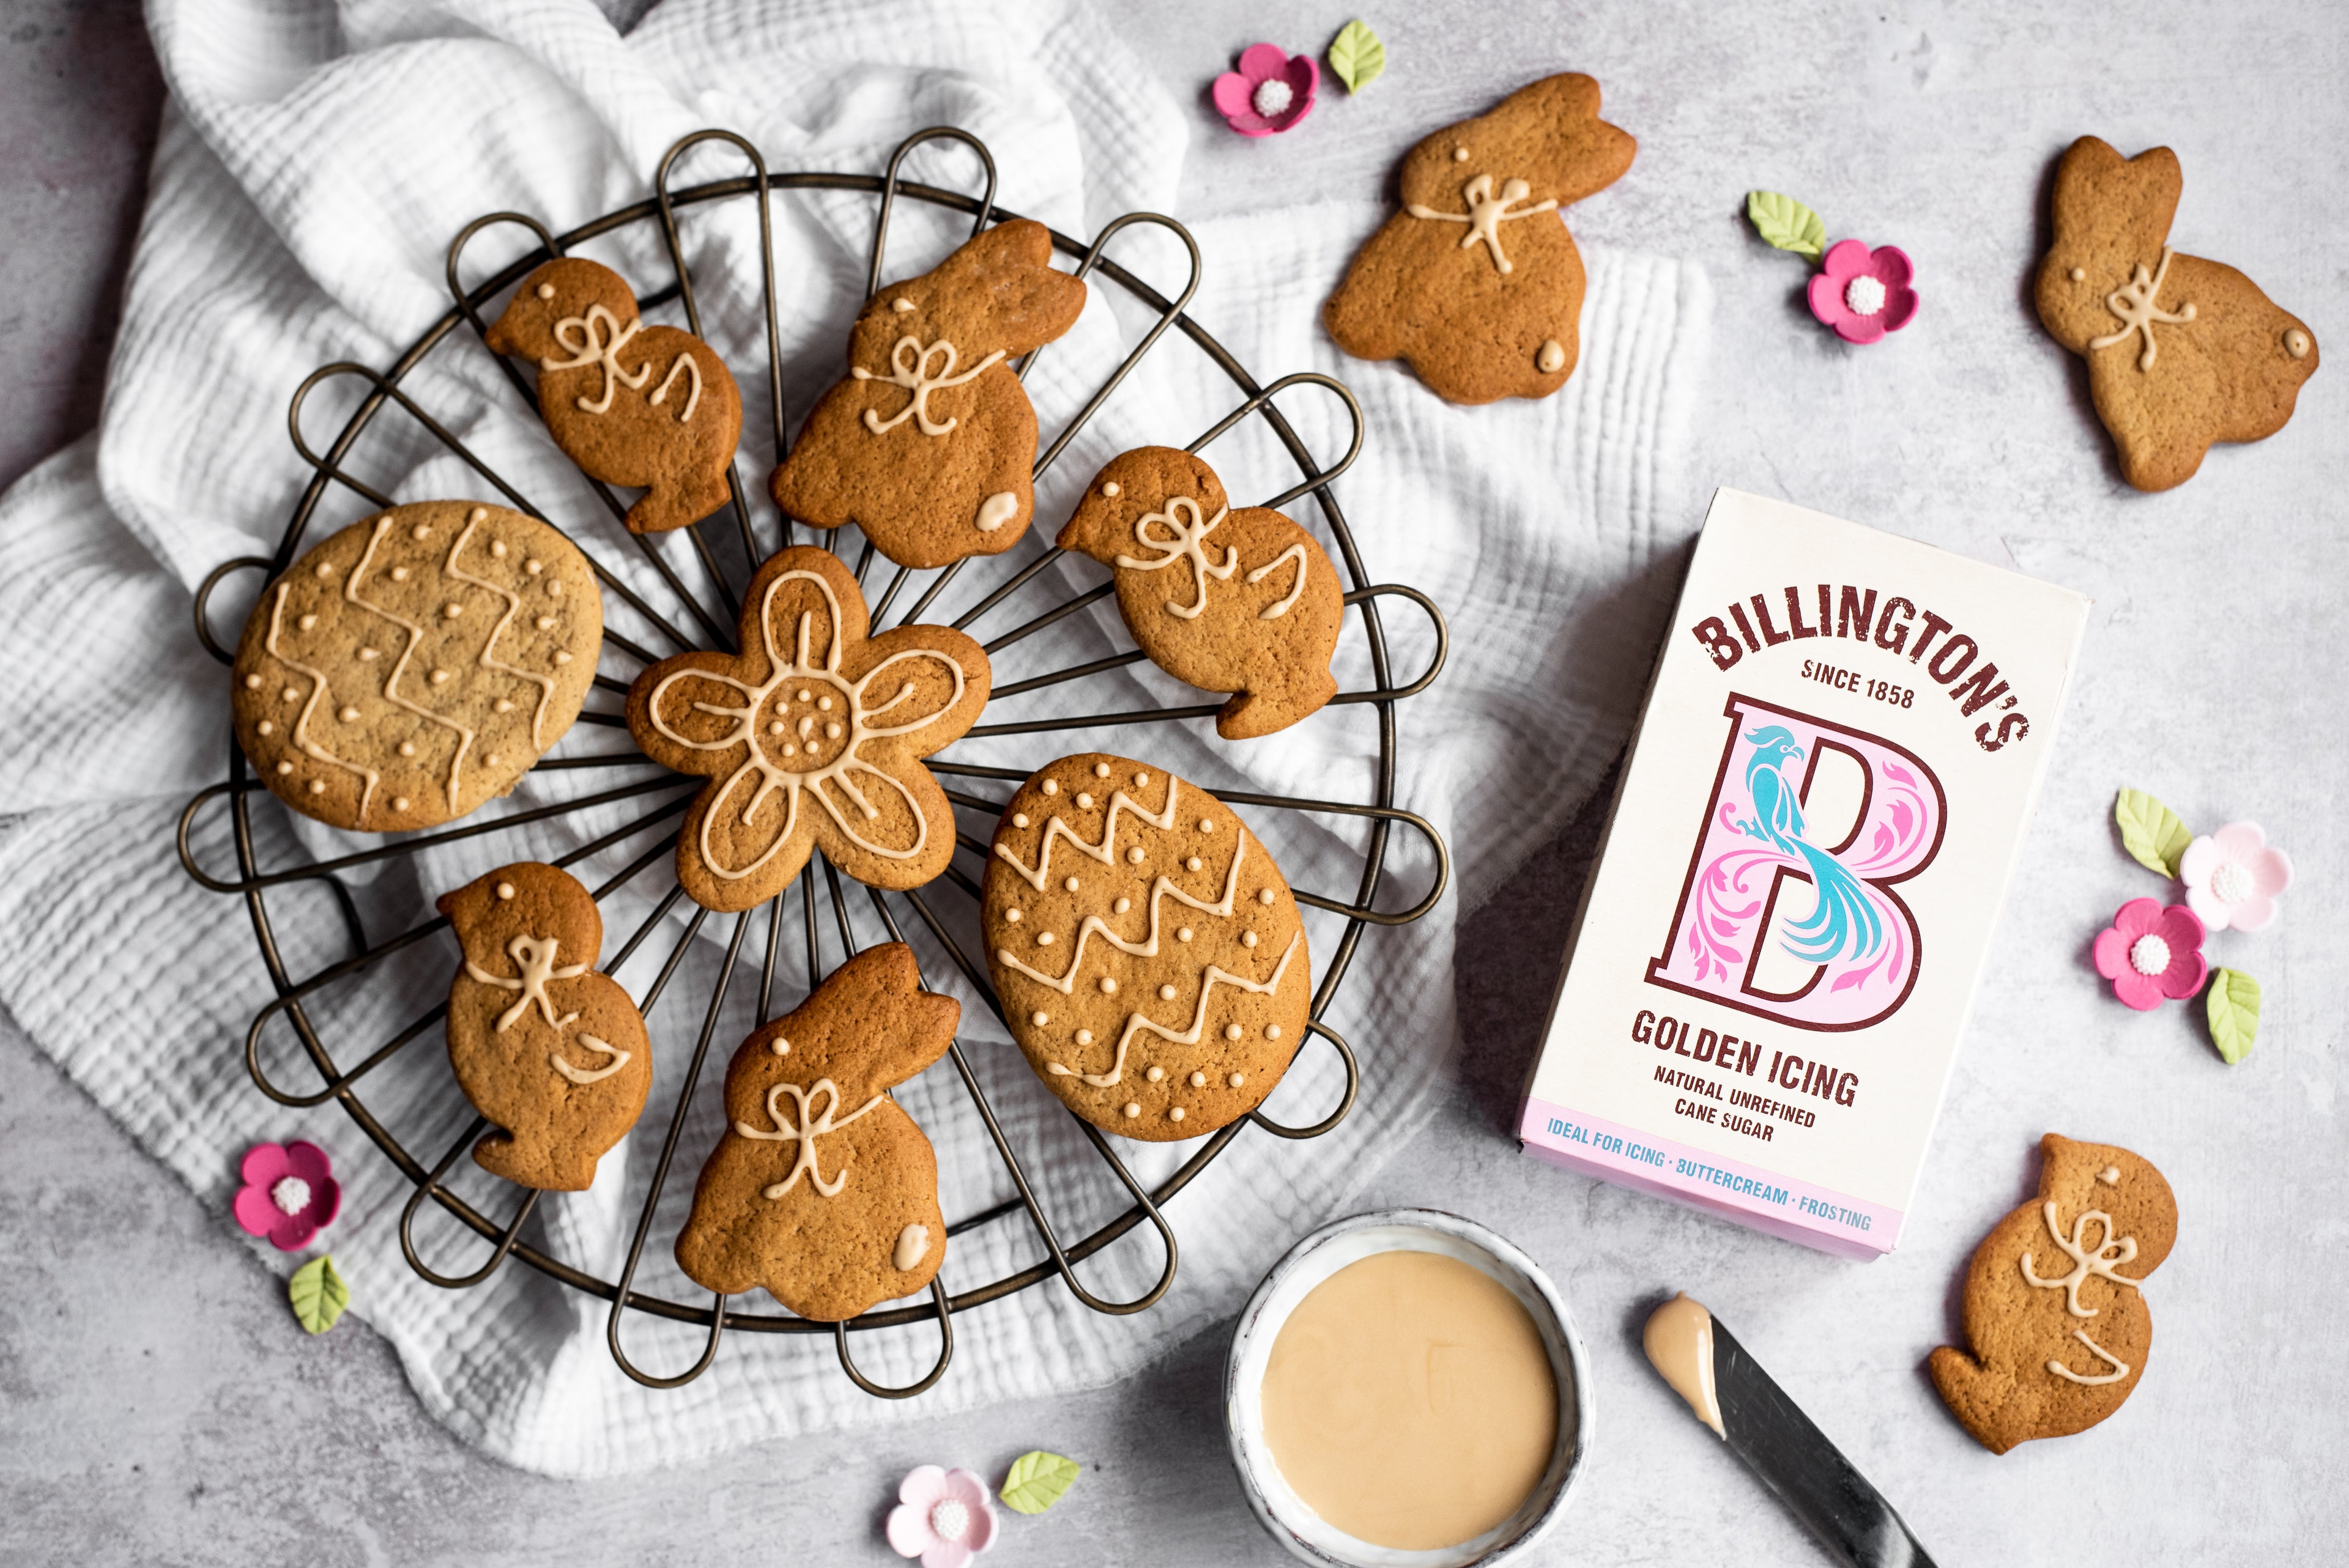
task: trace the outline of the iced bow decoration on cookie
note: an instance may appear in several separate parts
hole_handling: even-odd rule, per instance
[[[647,667],[631,686],[626,720],[640,748],[657,763],[711,779],[685,815],[678,843],[679,879],[694,900],[715,911],[747,910],[781,892],[817,849],[845,873],[874,886],[910,890],[944,872],[956,848],[952,808],[921,759],[957,739],[975,722],[991,690],[988,659],[976,642],[951,628],[914,624],[868,637],[869,615],[854,575],[828,551],[796,545],[771,556],[752,578],[744,598],[738,654],[691,652]]]
[[[1174,449],[1151,447],[1122,454],[1095,475],[1055,546],[1081,552],[1113,569],[1121,614],[1137,644],[1160,669],[1205,690],[1234,694],[1217,717],[1217,732],[1226,739],[1267,735],[1295,724],[1325,705],[1339,688],[1330,671],[1344,610],[1343,593],[1328,556],[1307,531],[1280,512],[1262,508],[1231,509],[1219,478],[1201,458]]]
[[[857,523],[881,553],[900,565],[926,569],[1009,549],[1024,534],[1032,513],[1037,418],[1009,361],[1061,336],[1074,324],[1086,298],[1084,284],[1050,267],[1050,232],[1033,221],[1013,219],[970,240],[927,274],[886,285],[867,303],[851,330],[848,374],[821,398],[769,485],[784,512],[821,530]]]
[[[699,1175],[690,1216],[675,1246],[678,1262],[688,1278],[728,1295],[762,1286],[787,1308],[812,1320],[840,1321],[927,1285],[943,1262],[947,1232],[937,1199],[936,1157],[926,1135],[886,1091],[929,1068],[952,1046],[959,1003],[924,990],[911,948],[894,943],[866,949],[836,970],[797,1010],[754,1031],[738,1049],[728,1069],[723,1098],[728,1129]]]
[[[502,867],[439,900],[436,907],[450,920],[464,954],[450,993],[447,1032],[451,1066],[468,1099],[499,1129],[478,1142],[473,1158],[482,1168],[522,1185],[543,1190],[584,1191],[593,1183],[598,1160],[635,1125],[652,1081],[648,1036],[641,1015],[625,988],[595,969],[603,936],[600,913],[589,891],[561,869],[534,861]]]
[[[647,490],[626,513],[626,525],[638,533],[673,530],[700,521],[730,500],[729,470],[740,436],[741,411],[739,388],[709,345],[678,328],[644,323],[630,287],[619,274],[594,261],[565,257],[543,264],[526,278],[484,340],[493,353],[526,358],[537,368],[539,409],[556,445],[594,480]]]
[[[1588,76],[1566,73],[1524,87],[1486,115],[1442,129],[1420,141],[1402,160],[1401,206],[1362,248],[1323,312],[1327,330],[1343,350],[1363,359],[1405,358],[1423,380],[1447,400],[1466,404],[1547,396],[1565,385],[1578,358],[1578,316],[1586,282],[1585,266],[1559,211],[1610,185],[1629,170],[1637,148],[1633,137],[1599,119],[1600,86]]]
[[[2025,1440],[2072,1434],[2103,1420],[2124,1403],[2143,1372],[2152,1336],[2143,1283],[2166,1259],[2177,1234],[2178,1212],[2169,1184],[2150,1162],[2123,1148],[2075,1142],[2051,1133],[2042,1140],[2043,1165],[2037,1195],[2002,1218],[1972,1254],[1961,1300],[1966,1351],[1942,1346],[1931,1352],[1927,1367],[1945,1404],[1973,1436],[1996,1454]]]
[[[2139,490],[2166,490],[2193,477],[2210,444],[2260,440],[2280,430],[2293,414],[2298,389],[2319,366],[2317,345],[2306,324],[2272,304],[2256,284],[2231,266],[2172,251],[2168,236],[2183,186],[2180,164],[2169,148],[2155,148],[2129,160],[2095,137],[2083,137],[2067,150],[2057,165],[2053,201],[2054,240],[2035,276],[2035,304],[2046,332],[2087,362],[2091,399],[2116,445],[2123,477]]]

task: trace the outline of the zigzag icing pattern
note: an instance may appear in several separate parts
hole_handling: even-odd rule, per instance
[[[344,594],[347,602],[385,617],[402,627],[409,634],[402,650],[384,683],[383,694],[386,699],[431,723],[456,730],[460,740],[452,758],[446,789],[451,814],[462,814],[459,793],[463,758],[475,735],[471,727],[445,717],[397,694],[397,682],[422,640],[423,627],[383,606],[360,598],[358,592],[359,583],[372,561],[377,547],[393,522],[390,512],[378,518],[365,551],[345,583]]]
[[[450,577],[497,593],[507,602],[505,612],[492,630],[477,661],[481,667],[530,681],[539,686],[541,696],[533,718],[532,744],[534,749],[543,750],[542,736],[543,721],[555,685],[551,676],[538,675],[493,657],[495,644],[519,611],[522,602],[520,595],[491,581],[464,572],[458,564],[458,557],[478,524],[487,517],[486,508],[471,508],[443,567]]]
[[[304,755],[357,774],[365,781],[356,820],[364,827],[367,810],[380,776],[378,771],[341,758],[308,737],[306,727],[313,713],[328,694],[328,683],[325,672],[295,660],[278,646],[287,583],[281,582],[276,585],[272,609],[270,625],[264,646],[266,652],[311,680],[313,688],[295,725],[292,739]]]
[[[1122,789],[1113,792],[1102,840],[1098,844],[1088,844],[1056,814],[1050,818],[1041,840],[1039,865],[1032,871],[1004,844],[995,844],[994,852],[1017,871],[1036,891],[1042,892],[1050,873],[1051,849],[1056,835],[1069,841],[1076,850],[1106,865],[1114,864],[1114,840],[1120,809],[1131,810],[1138,818],[1163,830],[1171,830],[1175,816],[1180,782],[1170,773],[1167,802],[1162,812],[1154,816]]]
[[[1139,944],[1121,938],[1099,914],[1086,916],[1082,923],[1066,975],[1056,978],[1023,964],[1009,949],[998,948],[998,958],[1006,965],[1066,995],[1072,995],[1089,938],[1097,934],[1118,949],[1135,956],[1153,957],[1158,955],[1161,895],[1170,893],[1185,905],[1227,919],[1232,915],[1238,872],[1249,837],[1243,827],[1239,848],[1231,864],[1221,901],[1211,903],[1186,894],[1162,873],[1154,880],[1150,895],[1148,938]]]
[[[1106,1074],[1078,1074],[1086,1084],[1100,1088],[1110,1088],[1119,1083],[1131,1039],[1138,1030],[1147,1030],[1175,1045],[1195,1046],[1202,1037],[1209,997],[1215,984],[1221,981],[1257,995],[1275,995],[1302,937],[1301,931],[1293,936],[1270,978],[1259,984],[1211,965],[1206,969],[1194,1018],[1188,1030],[1179,1034],[1138,1012],[1130,1015],[1111,1068]],[[1058,1076],[1070,1076],[1072,1070],[1057,1062],[1049,1062],[1047,1069]]]

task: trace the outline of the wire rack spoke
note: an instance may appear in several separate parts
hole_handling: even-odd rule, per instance
[[[427,1282],[445,1289],[462,1290],[483,1283],[502,1265],[513,1250],[522,1231],[543,1194],[535,1189],[526,1189],[511,1222],[505,1227],[489,1258],[471,1274],[448,1277],[425,1264],[415,1244],[412,1233],[415,1217],[425,1198],[440,1196],[440,1184],[452,1163],[488,1129],[488,1119],[476,1116],[424,1183],[418,1186],[404,1205],[399,1224],[399,1235],[403,1255],[415,1272]]]

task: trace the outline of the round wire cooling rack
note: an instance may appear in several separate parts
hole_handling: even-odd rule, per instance
[[[1146,1310],[1173,1284],[1180,1249],[1162,1209],[1250,1126],[1280,1139],[1310,1140],[1335,1128],[1355,1103],[1361,1077],[1352,1048],[1321,1020],[1349,974],[1365,930],[1415,922],[1436,904],[1448,881],[1448,851],[1431,823],[1394,804],[1397,703],[1425,689],[1442,669],[1449,636],[1441,611],[1417,589],[1370,582],[1332,487],[1362,446],[1361,409],[1340,382],[1307,372],[1263,385],[1184,310],[1200,281],[1198,246],[1172,218],[1137,211],[1116,218],[1086,243],[1052,232],[1053,247],[1156,313],[1155,322],[1035,460],[1040,480],[1149,351],[1176,329],[1229,377],[1242,401],[1188,446],[1195,452],[1252,417],[1263,419],[1302,477],[1264,506],[1314,496],[1352,588],[1343,597],[1367,648],[1376,685],[1330,701],[1375,708],[1379,746],[1371,799],[1354,802],[1218,789],[1231,806],[1362,820],[1361,873],[1351,901],[1295,889],[1297,902],[1343,917],[1343,928],[1312,1000],[1309,1030],[1339,1056],[1346,1085],[1336,1109],[1311,1126],[1285,1126],[1256,1111],[1220,1129],[1156,1186],[1144,1187],[1101,1130],[1071,1116],[1123,1194],[1123,1210],[1075,1242],[1061,1239],[957,1039],[947,1053],[1017,1195],[948,1223],[950,1237],[1024,1212],[1047,1255],[1030,1266],[955,1295],[934,1280],[928,1304],[873,1310],[843,1324],[669,1299],[635,1288],[635,1281],[724,1006],[761,910],[735,914],[621,1271],[607,1280],[521,1238],[541,1194],[525,1189],[510,1217],[495,1220],[443,1184],[455,1162],[489,1126],[478,1115],[429,1167],[360,1094],[367,1077],[442,1022],[445,1000],[346,1066],[310,1006],[332,986],[366,984],[380,964],[448,927],[443,916],[374,941],[348,873],[449,843],[630,800],[646,802],[642,816],[561,856],[559,866],[651,841],[593,893],[599,902],[674,860],[673,826],[705,781],[661,769],[634,751],[542,759],[537,768],[651,771],[575,799],[467,820],[354,852],[269,869],[260,865],[252,802],[264,789],[232,738],[226,779],[199,792],[181,815],[177,847],[187,872],[207,889],[243,897],[275,996],[254,1015],[244,1041],[247,1068],[262,1092],[289,1108],[336,1103],[414,1187],[399,1223],[404,1255],[422,1278],[450,1289],[479,1285],[510,1258],[608,1303],[609,1353],[628,1377],[654,1388],[682,1386],[711,1366],[724,1333],[831,1334],[843,1373],[870,1395],[905,1398],[933,1386],[952,1358],[953,1315],[1056,1278],[1088,1309],[1114,1315]],[[295,391],[288,418],[294,448],[314,469],[273,556],[235,558],[208,574],[195,597],[198,637],[223,665],[233,661],[209,619],[212,593],[237,573],[281,573],[297,554],[331,483],[380,508],[396,504],[343,465],[390,403],[523,513],[553,521],[410,396],[402,382],[465,325],[481,342],[486,304],[565,248],[645,222],[657,222],[676,281],[639,299],[642,315],[676,303],[696,336],[703,326],[678,224],[678,210],[742,199],[757,201],[774,453],[787,449],[770,200],[777,189],[878,194],[866,294],[879,291],[891,214],[900,196],[972,216],[974,236],[998,219],[992,154],[967,131],[933,127],[900,144],[882,176],[817,172],[770,175],[754,146],[734,133],[706,129],[677,142],[658,167],[655,196],[557,234],[520,212],[490,213],[461,231],[447,256],[452,305],[384,371],[347,362],[322,366]],[[736,589],[766,555],[738,469],[729,469],[735,536],[693,524],[686,532],[698,588],[650,538],[627,535],[672,602],[656,604],[580,544],[604,590],[626,605],[651,638],[679,649],[734,646]],[[957,863],[928,888],[888,895],[864,889],[882,940],[903,940],[908,909],[999,1018],[1002,1011],[984,968],[967,954],[930,901],[945,883],[976,902],[978,877]],[[269,895],[306,883],[324,886],[338,913],[349,955],[297,977],[274,928]],[[855,902],[819,853],[795,883],[807,991],[827,974],[821,910],[828,909],[842,959],[860,949]],[[847,1335],[936,1318],[942,1347],[927,1375],[902,1387],[877,1385],[856,1367]],[[1156,1231],[1165,1259],[1154,1284],[1132,1299],[1104,1300],[1081,1282],[1075,1267],[1145,1222]],[[1190,274],[1172,300],[1103,254],[1112,239],[1135,224],[1164,229],[1188,252]],[[699,1358],[681,1373],[658,1377],[630,1361],[621,1334],[627,1312],[708,1328]],[[1339,397],[1351,418],[1351,441],[1339,461],[1323,469],[1273,399],[1305,387]],[[1140,726],[1213,717],[1218,702],[978,724],[969,738]],[[461,1276],[437,1272],[419,1253],[413,1225],[427,1198],[492,1247],[487,1259]],[[979,197],[901,180],[913,148],[940,139],[969,147],[986,170]],[[1409,908],[1380,910],[1391,837],[1399,825],[1423,835],[1433,863],[1429,887]],[[1424,671],[1396,685],[1378,601],[1402,599],[1427,614],[1433,645]],[[318,386],[347,376],[367,383],[357,407],[323,454],[304,438],[301,411]],[[522,257],[469,289],[459,270],[469,241],[501,222],[527,227],[536,242]],[[765,903],[755,1017],[773,1016],[792,892]],[[754,172],[671,191],[669,178],[685,152],[713,140],[740,150]],[[191,840],[201,813],[216,800],[227,808],[236,874],[218,877],[200,864]],[[1065,686],[1143,659],[1134,649],[995,687],[994,701]],[[1036,614],[983,644],[990,658],[1112,593],[1108,582]],[[290,1029],[321,1083],[301,1092],[282,1086],[263,1062],[271,1026]],[[633,671],[662,656],[606,627],[598,691],[625,697]],[[1062,553],[1048,545],[951,623],[967,629],[1023,592]],[[638,1001],[648,1024],[711,913],[696,907]],[[984,864],[988,828],[1003,805],[963,787],[946,793],[981,830],[957,832],[958,851]],[[619,974],[684,898],[671,871],[668,889],[602,969]],[[942,753],[926,766],[959,785],[1024,780],[1031,770],[959,762]],[[939,568],[896,624],[917,619],[971,562]],[[916,573],[897,567],[873,603],[876,629]],[[523,407],[536,415],[535,389],[512,362],[493,356]],[[587,710],[579,723],[625,728],[619,713]],[[854,566],[862,585],[876,554],[865,542]],[[792,521],[775,517],[776,547],[794,542]],[[593,487],[616,519],[626,508],[608,487]],[[837,552],[846,543],[829,531],[812,536]],[[1015,367],[1023,380],[1044,349]]]

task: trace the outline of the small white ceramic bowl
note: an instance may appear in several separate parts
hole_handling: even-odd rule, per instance
[[[1540,1541],[1561,1515],[1584,1468],[1595,1416],[1585,1348],[1567,1305],[1547,1275],[1526,1253],[1490,1230],[1454,1214],[1432,1210],[1399,1209],[1360,1214],[1334,1222],[1301,1240],[1268,1274],[1239,1317],[1226,1367],[1226,1424],[1235,1467],[1251,1507],[1264,1526],[1297,1557],[1323,1568],[1471,1568],[1513,1562]],[[1260,1388],[1273,1346],[1290,1314],[1314,1288],[1340,1270],[1368,1256],[1393,1250],[1430,1251],[1468,1264],[1500,1283],[1530,1314],[1548,1353],[1558,1392],[1557,1446],[1537,1485],[1516,1512],[1494,1529],[1449,1549],[1402,1550],[1364,1542],[1327,1523],[1299,1497],[1278,1469],[1265,1439]]]

